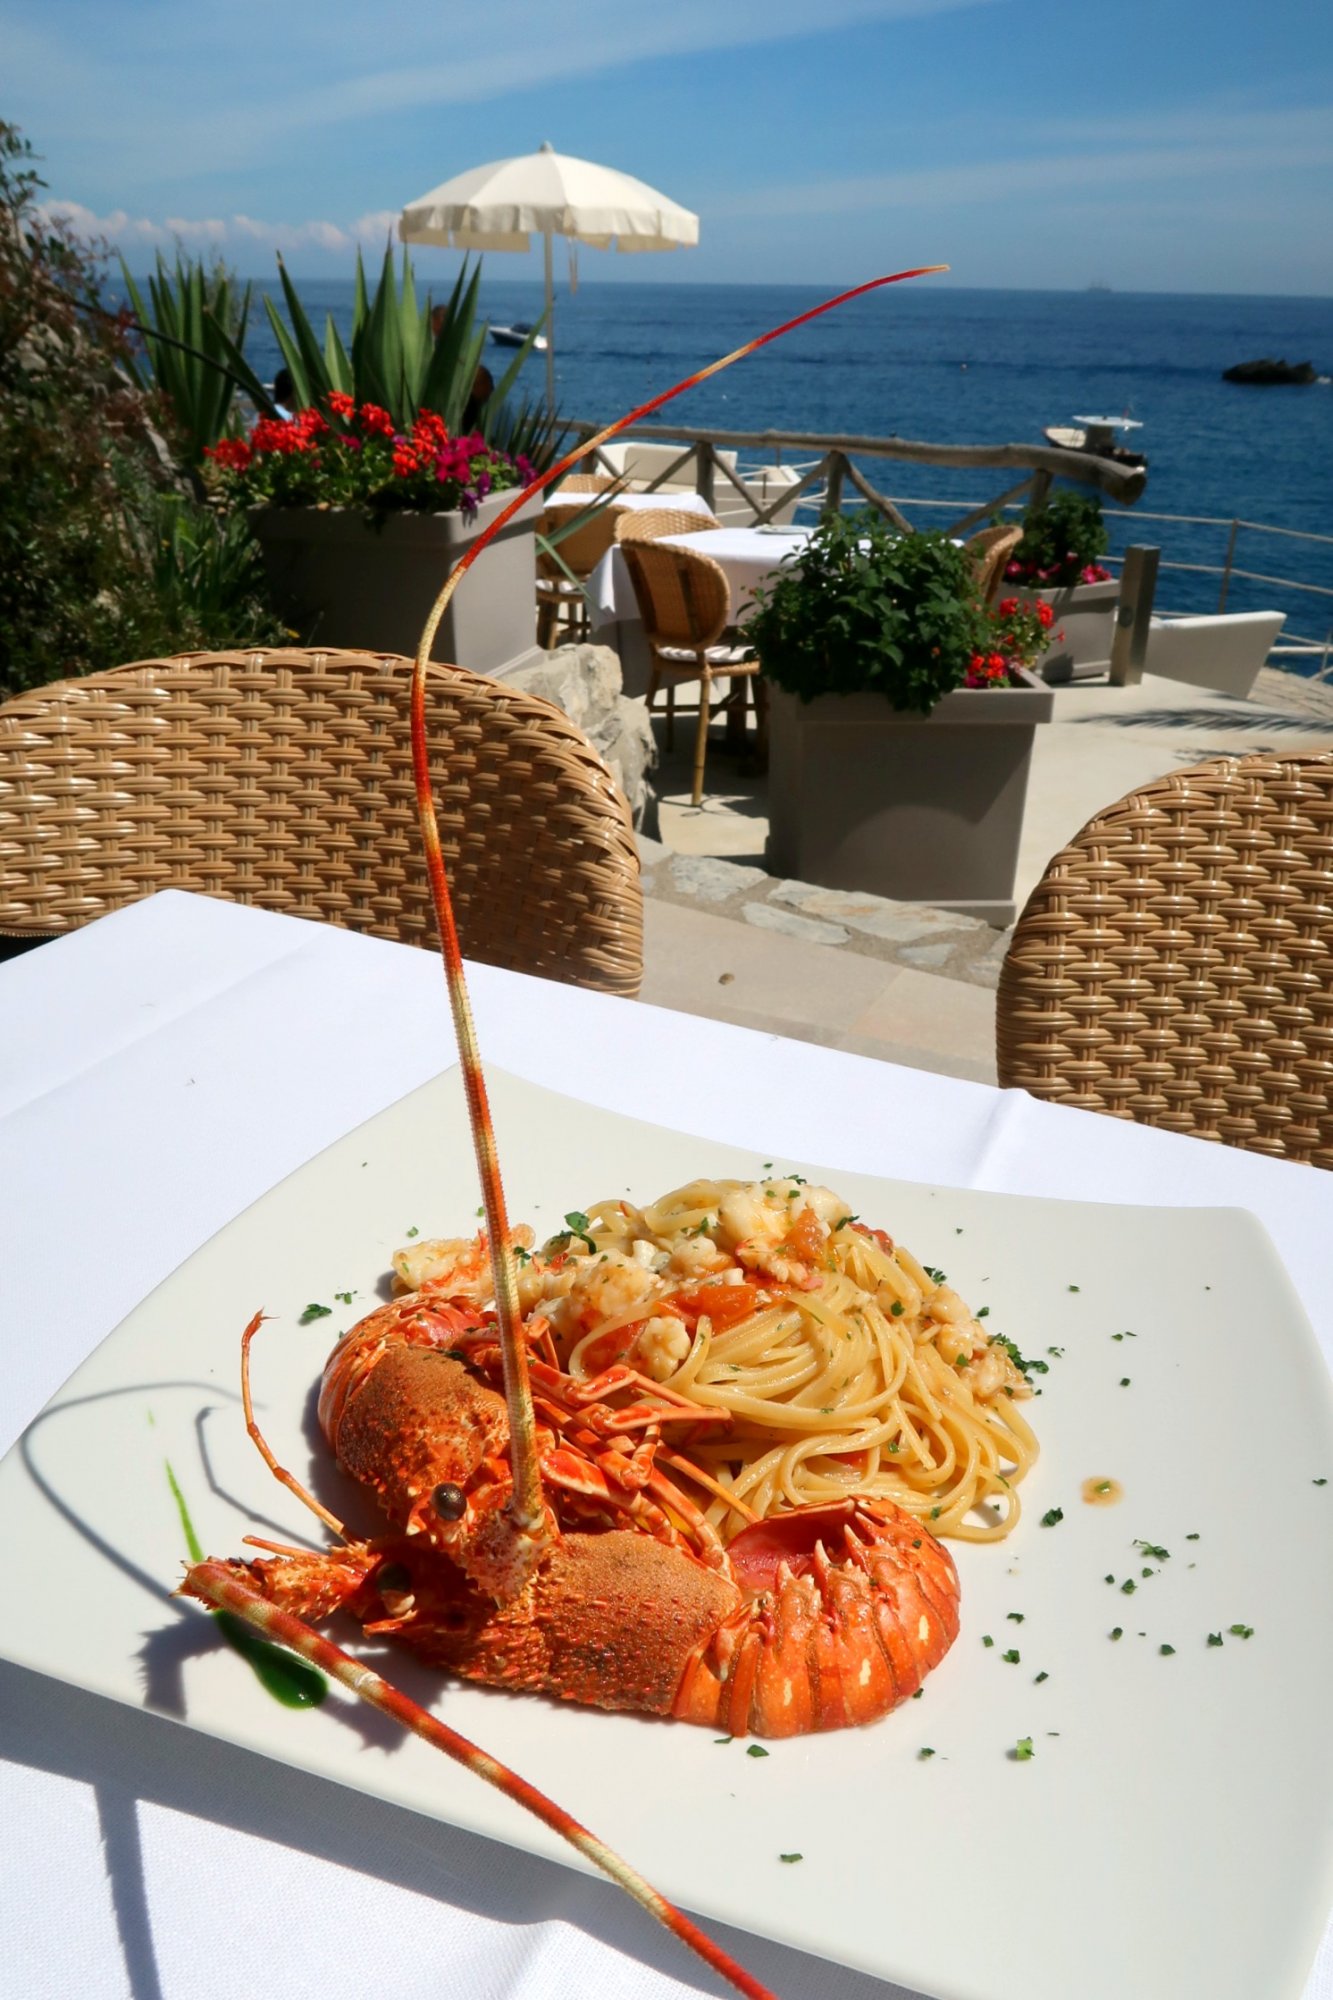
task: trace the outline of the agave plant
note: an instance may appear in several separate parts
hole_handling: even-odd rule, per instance
[[[465,262],[445,307],[438,337],[432,327],[434,311],[430,294],[419,304],[412,262],[404,251],[400,278],[395,275],[392,251],[387,249],[374,297],[369,295],[359,251],[357,259],[350,354],[330,314],[320,341],[284,264],[278,260],[288,324],[268,297],[264,301],[270,324],[291,377],[298,406],[324,404],[334,390],[388,410],[399,432],[408,433],[422,408],[436,412],[453,435],[461,432],[489,331],[476,310],[481,265],[470,271]],[[561,426],[536,405],[509,403],[508,397],[541,323],[537,325],[473,419],[489,444],[540,465],[552,462]]]
[[[264,411],[271,407],[267,393],[245,361],[242,350],[251,305],[251,285],[240,291],[226,268],[179,257],[171,268],[158,252],[155,274],[148,279],[148,301],[121,257],[122,280],[145,339],[145,363],[128,362],[137,386],[146,391],[155,387],[172,407],[189,463],[198,465],[206,449],[237,429],[238,416],[233,403],[239,387]]]

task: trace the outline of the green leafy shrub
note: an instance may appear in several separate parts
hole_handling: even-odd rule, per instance
[[[1110,574],[1097,560],[1107,549],[1108,539],[1098,498],[1062,488],[1041,509],[1028,509],[1023,518],[1023,538],[1005,568],[1005,582],[1036,588],[1057,588],[1107,580]]]
[[[977,597],[976,571],[968,555],[941,533],[898,535],[877,516],[867,514],[826,516],[802,550],[787,559],[772,583],[755,591],[756,608],[742,628],[772,681],[806,702],[827,693],[879,693],[897,710],[928,713],[944,694],[963,686],[974,660],[987,649],[987,620]]]
[[[152,402],[133,381],[126,339],[117,315],[104,303],[100,259],[38,209],[39,179],[30,147],[14,126],[0,123],[0,698],[51,680],[108,668],[142,655],[280,636],[282,631],[258,595],[258,568],[228,524],[194,502],[174,467]]]

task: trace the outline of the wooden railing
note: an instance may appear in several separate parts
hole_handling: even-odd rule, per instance
[[[848,486],[903,532],[911,526],[892,498],[876,489],[853,458],[876,458],[957,469],[988,468],[1020,470],[1024,477],[982,504],[971,507],[948,525],[947,533],[963,534],[1000,508],[1017,503],[1042,507],[1057,475],[1093,487],[1123,505],[1132,505],[1145,490],[1146,470],[1085,453],[1025,444],[981,445],[931,444],[907,440],[767,431],[761,433],[637,426],[631,442],[682,443],[682,452],[645,483],[649,491],[680,482],[679,473],[690,466],[698,494],[714,508],[719,477],[745,502],[756,525],[769,524],[803,494],[822,486],[821,511],[839,512]],[[801,467],[797,481],[783,486],[767,504],[753,496],[741,474],[719,456],[719,447],[755,452],[814,451],[818,457]],[[586,460],[588,470],[618,470],[600,449]],[[592,438],[599,426],[578,422],[571,426],[576,436]]]

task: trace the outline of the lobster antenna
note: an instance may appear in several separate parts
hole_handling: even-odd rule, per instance
[[[271,1603],[223,1562],[206,1561],[191,1568],[180,1591],[235,1615],[273,1641],[289,1649],[496,1788],[565,1839],[749,2000],[777,2000],[769,1988],[763,1986],[606,1844],[543,1793],[292,1614]]]
[[[498,1319],[510,1433],[513,1491],[509,1513],[523,1553],[517,1551],[516,1588],[541,1558],[548,1541],[525,1340],[522,1335],[507,1215],[489,1106],[466,985],[432,792],[425,720],[426,668],[439,623],[461,580],[486,547],[531,498],[609,440],[681,394],[798,327],[850,301],[890,284],[948,270],[945,264],[894,272],[848,289],[751,340],[629,412],[575,448],[516,494],[452,568],[428,616],[415,657],[411,693],[411,746],[416,796],[484,1205]]]

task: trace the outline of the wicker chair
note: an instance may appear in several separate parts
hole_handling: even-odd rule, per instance
[[[536,592],[538,613],[537,643],[549,650],[556,642],[563,623],[565,638],[578,640],[589,636],[588,607],[583,585],[611,546],[620,511],[613,501],[571,529],[571,510],[549,510],[542,515],[539,531],[543,537],[559,537],[553,555],[538,547]]]
[[[31,940],[56,935],[160,889],[181,887],[431,948],[436,936],[417,822],[409,746],[409,660],[360,652],[282,650],[194,655],[141,663],[48,686],[0,705],[0,934]],[[440,826],[463,950],[475,959],[621,994],[637,992],[642,970],[642,903],[637,855],[627,805],[588,741],[558,709],[527,694],[454,666],[430,667],[427,700]]]
[[[1289,758],[1264,755],[1214,760],[1148,784],[1095,817],[1050,864],[1019,920],[1002,972],[997,1007],[997,1058],[1000,1080],[1046,1098],[1296,1161],[1333,1168],[1333,754]]]
[[[621,544],[651,653],[652,667],[646,702],[650,712],[661,684],[667,683],[667,748],[674,739],[674,692],[679,681],[697,680],[701,683],[693,765],[692,804],[698,806],[702,800],[712,682],[715,675],[727,675],[732,685],[725,705],[730,711],[729,720],[743,723],[746,684],[753,686],[760,755],[766,747],[767,693],[756,657],[743,645],[719,644],[731,618],[730,593],[725,572],[713,559],[655,540],[628,540]]]
[[[687,509],[663,507],[662,508],[622,509],[617,516],[614,534],[615,542],[655,540],[665,536],[686,535],[718,528],[722,525],[713,515]]]
[[[963,547],[976,566],[978,585],[983,603],[989,604],[998,596],[1006,565],[1024,536],[1021,527],[997,525],[981,531],[967,539]]]

